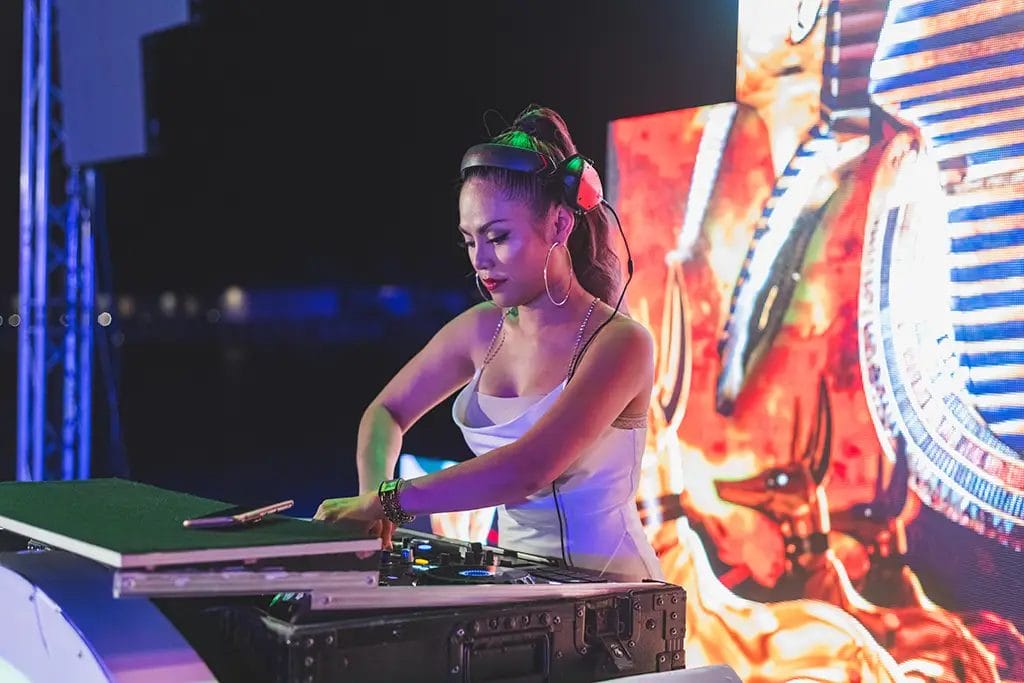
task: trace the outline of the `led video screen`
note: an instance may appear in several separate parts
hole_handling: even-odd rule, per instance
[[[625,298],[631,315],[646,324],[657,344],[656,380],[637,504],[668,579],[687,589],[687,666],[729,663],[744,681],[1024,681],[1024,291],[1024,9],[1018,0],[740,0],[735,101],[615,120],[609,126],[605,185],[623,223],[636,268]],[[434,517],[436,532],[496,542],[489,510]]]

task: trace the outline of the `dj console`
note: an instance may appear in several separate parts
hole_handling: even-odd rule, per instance
[[[101,479],[66,482],[0,482],[0,596],[6,607],[0,622],[0,678],[14,670],[16,680],[143,681],[150,683],[264,683],[329,681],[376,682],[578,682],[630,677],[684,668],[685,594],[680,586],[656,581],[637,581],[565,565],[562,560],[439,536],[411,528],[397,529],[392,547],[382,551],[379,539],[304,519],[280,516],[238,529],[195,531],[181,521],[220,511],[226,503],[129,481]]]
[[[501,548],[487,547],[480,543],[459,541],[423,532],[398,528],[395,533],[392,549],[382,551],[380,586],[418,585],[517,584],[603,583],[611,580],[594,571],[569,567],[554,559]]]
[[[678,586],[657,582],[618,582],[583,569],[566,567],[558,560],[398,529],[393,550],[381,551],[380,587],[367,591],[292,593],[230,602],[175,600],[157,602],[221,680],[277,681],[442,681],[446,682],[493,681],[601,681],[637,674],[684,668],[685,593]]]

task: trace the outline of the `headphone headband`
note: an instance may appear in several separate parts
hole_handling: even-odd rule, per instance
[[[503,168],[510,170],[528,173],[538,173],[554,170],[555,164],[548,156],[540,152],[520,147],[493,143],[485,143],[475,145],[467,150],[462,160],[460,172],[464,178],[468,168],[483,166]]]
[[[557,182],[562,186],[564,199],[569,206],[579,213],[586,213],[600,205],[603,199],[603,190],[600,178],[591,160],[576,153],[557,164],[548,156],[540,152],[516,146],[493,143],[482,143],[469,148],[463,157],[460,169],[461,177],[465,178],[468,169],[481,166],[502,168],[513,171],[538,174]]]

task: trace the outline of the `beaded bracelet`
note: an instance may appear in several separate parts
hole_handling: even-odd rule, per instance
[[[415,516],[407,513],[402,509],[399,498],[400,492],[406,481],[400,478],[398,479],[388,480],[382,481],[378,489],[378,497],[385,515],[388,520],[397,525],[404,524],[414,520]]]

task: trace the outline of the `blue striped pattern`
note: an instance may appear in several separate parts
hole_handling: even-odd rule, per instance
[[[934,145],[939,146],[971,139],[986,135],[1006,132],[1019,131],[1024,132],[1024,119],[1013,119],[967,129],[953,133],[938,135],[933,135],[931,139]]]
[[[915,124],[938,157],[943,169],[958,169],[967,164],[973,179],[1024,169],[1024,120],[1018,110],[1024,103],[1024,47],[1021,40],[1006,40],[1024,31],[1024,4],[1009,11],[991,0],[943,0],[924,2],[892,1],[879,40],[870,86],[873,101],[898,119]],[[986,46],[979,41],[1005,37]],[[970,54],[970,59],[955,59],[960,54]],[[947,182],[955,182],[955,172]]]
[[[1008,259],[971,266],[951,268],[952,310],[982,316],[987,322],[972,324],[953,324],[954,338],[960,345],[960,365],[969,369],[975,367],[997,368],[1018,365],[1024,362],[1024,321],[1017,318],[1024,303],[1024,292],[1020,288],[999,285],[1004,278],[1024,278],[1024,259],[1012,257]],[[1024,246],[1024,198],[1010,200],[993,197],[993,191],[979,190],[971,194],[961,194],[956,198],[961,202],[965,196],[971,200],[948,213],[949,224],[954,235],[966,233],[974,221],[1009,219],[1006,229],[953,238],[950,242],[951,254],[970,256],[974,254],[983,259],[987,251]],[[1018,414],[1024,413],[1024,405],[1016,403],[995,408],[979,405],[975,407],[994,433],[1010,446],[1019,450],[1024,431]],[[1007,379],[982,381],[968,380],[965,387],[970,395],[980,398],[1024,392],[1024,380]],[[979,342],[988,343],[984,353],[973,352],[972,347]],[[991,291],[978,291],[978,285],[991,284]],[[970,293],[965,292],[964,287],[970,287]]]
[[[1019,452],[1024,452],[1024,434],[1009,434],[1002,437],[1007,444]]]
[[[949,219],[951,223],[1009,216],[1020,214],[1024,214],[1024,198],[981,203],[953,210],[949,214]]]
[[[910,97],[899,102],[900,109],[911,111],[915,108],[948,100],[954,107],[958,99],[986,93],[998,93],[1002,91],[1008,91],[1019,94],[1024,86],[1024,76],[1014,76],[1016,77],[989,80],[967,86],[949,89],[940,89],[921,96]],[[998,95],[994,95],[992,102],[999,102]]]
[[[1024,265],[1018,260],[1013,260],[984,265],[951,269],[951,278],[954,283],[975,283],[980,281],[993,280],[1024,275]]]
[[[894,76],[873,80],[870,87],[870,93],[882,93],[899,88],[927,83],[935,83],[950,78],[974,73],[981,70],[1007,66],[1014,66],[1024,64],[1024,50],[1016,49],[922,69]]]
[[[1012,97],[999,101],[991,101],[961,109],[949,110],[932,115],[926,115],[918,118],[918,123],[923,126],[986,113],[990,113],[1004,109],[1024,106],[1024,96],[1020,97]]]
[[[923,2],[916,2],[894,3],[890,12],[892,23],[904,23],[914,20],[932,16],[956,9],[974,6],[987,2],[989,0],[930,0]]]
[[[953,310],[962,312],[983,310],[993,308],[1011,306],[1024,306],[1024,289],[992,292],[970,296],[953,296]]]
[[[760,240],[772,227],[770,221],[778,202],[792,186],[795,180],[808,166],[811,161],[821,150],[824,145],[834,144],[834,133],[822,124],[813,126],[807,133],[807,138],[797,149],[792,159],[778,178],[753,232],[752,238],[733,291],[723,334],[727,336],[731,327],[735,324],[734,315],[739,295],[750,276],[749,268]],[[779,230],[792,228],[792,224],[788,226],[774,226]],[[721,349],[725,338],[718,344]]]
[[[1013,193],[1008,174],[1024,170],[1024,119],[1019,111],[1024,104],[1024,47],[1019,40],[989,40],[1024,32],[1024,2],[1011,9],[991,0],[891,0],[871,71],[872,100],[898,120],[914,124],[943,172],[949,199],[951,311],[960,313],[951,319],[961,367],[989,369],[966,382],[965,390],[978,401],[975,407],[998,439],[1022,453],[1024,405],[1017,405],[1015,394],[1024,394],[1024,381],[1016,379],[977,379],[981,376],[1013,378],[1024,353],[1024,320],[1020,320],[1024,297],[1020,283],[1006,278],[1024,278],[1024,258],[1017,258],[1014,249],[1024,247],[1024,197]],[[967,181],[975,184],[959,187],[953,184]],[[974,181],[989,180],[988,187]]]
[[[1024,321],[1009,321],[1005,322],[966,326],[954,326],[954,333],[957,341],[972,342],[996,340],[1004,340],[1024,338]]]
[[[993,408],[983,408],[979,409],[980,414],[989,422],[999,422],[1024,419],[1024,407],[1018,406],[1009,406],[1011,407]]]
[[[928,468],[919,468],[918,478],[945,505],[958,508],[1006,537],[1020,537],[1024,528],[1024,496],[989,480],[956,449],[965,441],[947,428],[937,429],[923,421],[921,412],[917,411],[918,400],[907,377],[891,370],[901,367],[900,350],[896,348],[894,341],[890,288],[892,243],[895,236],[898,210],[891,209],[882,234],[882,258],[878,291],[882,352],[890,372],[892,400],[901,416],[908,438],[928,463]],[[1019,448],[1024,442],[1017,434],[995,440],[970,417],[970,411],[965,410],[953,393],[942,397],[951,417],[956,418],[955,428],[976,439],[989,453],[985,456],[1006,460],[1006,446]],[[995,416],[1014,415],[1012,410],[994,409]],[[998,514],[982,509],[983,505],[996,510]]]
[[[990,249],[1014,246],[1024,245],[1024,226],[1001,232],[960,238],[954,238],[951,242],[951,249],[952,253],[971,252],[983,249]]]
[[[1010,364],[1024,364],[1024,350],[1019,351],[1002,351],[982,353],[969,353],[961,354],[959,358],[962,365],[976,367]]]
[[[1017,393],[1024,391],[1024,378],[1017,378],[1013,379],[980,381],[968,380],[967,384],[972,393],[979,394],[994,394]],[[1012,406],[1016,409],[1024,410],[1024,406]]]
[[[1007,159],[1011,159],[1024,157],[1024,143],[986,149],[975,152],[969,152],[962,157],[964,163],[968,166],[974,166]],[[940,168],[950,168],[951,164],[940,161]]]
[[[885,59],[916,54],[929,50],[936,50],[982,40],[1011,32],[1024,30],[1024,11],[1014,14],[936,34],[916,40],[893,44],[880,49],[875,59]]]

